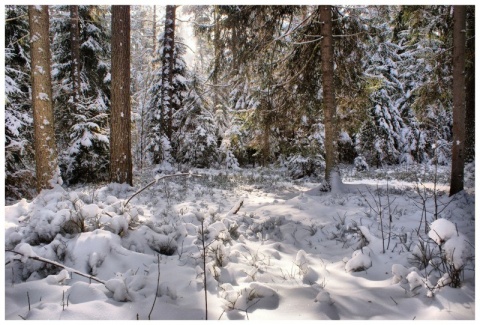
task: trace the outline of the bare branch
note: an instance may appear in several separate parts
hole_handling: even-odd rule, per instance
[[[157,178],[153,181],[149,183],[144,187],[135,193],[126,201],[125,206],[129,203],[132,198],[139,194],[152,185],[158,182],[159,180],[172,177],[181,176],[190,176],[201,177],[201,175],[188,173],[178,173],[180,174],[165,175],[161,177]]]
[[[28,257],[28,258],[49,264],[62,268],[68,271],[97,282],[101,283],[105,285],[105,281],[102,280],[95,277],[76,270],[59,263],[39,256],[27,256],[22,253],[12,250],[6,250],[4,251],[9,252],[20,255],[24,257]]]

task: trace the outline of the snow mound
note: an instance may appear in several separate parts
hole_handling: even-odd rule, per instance
[[[407,276],[412,272],[417,271],[417,267],[413,267],[408,269],[402,265],[400,264],[393,264],[392,267],[392,275],[393,273],[392,284],[395,284],[400,283],[404,284],[408,283]]]
[[[322,290],[322,291],[319,292],[314,300],[314,302],[325,303],[331,304],[332,302],[330,295],[328,292]]]
[[[453,236],[457,234],[456,228],[454,224],[448,220],[442,218],[434,221],[430,226],[430,230],[428,236],[432,239],[439,245],[446,241]]]
[[[119,278],[109,279],[105,284],[105,286],[112,294],[113,292],[113,299],[120,302],[130,301],[131,300],[128,294],[127,287],[123,279]]]
[[[410,286],[410,290],[413,290],[424,285],[424,278],[417,273],[416,271],[413,271],[409,273],[406,278]]]
[[[23,255],[20,257],[19,257],[22,262],[22,263],[26,263],[29,258],[32,257],[36,257],[37,255],[29,244],[25,243],[21,243],[15,247],[15,251]]]
[[[306,252],[302,249],[298,251],[294,263],[298,266],[300,270],[303,274],[307,273],[308,269],[308,261],[306,256]]]
[[[356,272],[363,271],[371,267],[372,265],[372,261],[368,254],[371,251],[367,248],[365,247],[361,250],[356,250],[352,255],[352,259],[348,260],[345,266],[345,270],[348,272]]]
[[[96,217],[101,211],[101,209],[95,204],[89,204],[82,206],[80,210],[81,215],[86,219],[92,219]]]
[[[450,265],[453,265],[456,270],[460,270],[466,263],[470,250],[467,244],[467,239],[463,234],[459,234],[455,225],[451,222],[445,219],[438,219],[433,222],[430,227],[429,236],[432,239],[439,245],[443,245],[443,253],[446,260]]]
[[[70,276],[68,271],[64,269],[63,269],[56,275],[48,275],[46,279],[47,283],[51,284],[53,285],[58,284],[62,285],[66,283],[66,281],[70,279]]]
[[[221,285],[222,291],[221,296],[225,301],[222,308],[227,312],[237,310],[243,311],[248,309],[249,312],[258,309],[274,309],[278,307],[279,303],[279,295],[275,290],[264,284],[257,282],[253,282],[249,284],[249,286],[244,288],[237,292],[232,285],[228,283]]]
[[[444,247],[445,256],[448,263],[454,266],[456,270],[460,270],[465,264],[470,251],[467,245],[467,238],[462,234],[456,235],[445,242]]]
[[[90,284],[83,282],[76,282],[71,286],[67,292],[67,294],[69,301],[74,304],[78,304],[87,302],[92,301],[99,301],[97,300],[103,301],[107,300],[105,293],[98,288],[99,286],[103,287],[103,285],[94,284]]]

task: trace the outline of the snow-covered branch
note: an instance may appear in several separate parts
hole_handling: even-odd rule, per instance
[[[90,275],[76,270],[66,266],[60,263],[44,258],[37,255],[30,254],[26,254],[12,250],[6,250],[4,251],[9,252],[20,255],[25,258],[27,258],[35,260],[49,264],[62,268],[68,271],[97,282],[101,283],[105,285],[105,281],[102,280]]]
[[[179,174],[174,174],[161,176],[159,177],[155,177],[155,180],[154,180],[146,185],[146,186],[139,190],[135,193],[126,201],[125,206],[129,203],[132,198],[139,194],[152,185],[157,183],[159,180],[172,177],[182,176],[186,176],[190,177],[193,176],[197,177],[201,177],[201,175],[189,173],[177,173]]]

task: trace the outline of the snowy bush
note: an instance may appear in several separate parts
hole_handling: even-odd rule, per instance
[[[466,237],[458,232],[455,225],[451,222],[445,219],[437,219],[430,225],[430,229],[428,236],[437,243],[441,250],[442,270],[444,273],[439,284],[444,285],[449,285],[453,287],[459,287],[461,284],[460,276],[471,254],[469,245]]]
[[[339,135],[338,146],[337,150],[338,152],[338,156],[339,162],[342,162],[347,164],[351,164],[354,160],[354,158],[356,155],[355,147],[354,142],[350,136],[346,131],[341,131]]]
[[[369,168],[368,164],[363,156],[359,156],[354,159],[354,165],[357,171],[367,171]]]
[[[320,176],[321,171],[325,169],[325,159],[322,154],[324,151],[324,125],[320,123],[317,123],[312,126],[310,130],[299,129],[295,134],[294,142],[290,151],[293,151],[287,157],[285,164],[291,177],[295,179],[301,178],[307,176]]]
[[[255,222],[250,225],[247,230],[246,233],[249,237],[262,240],[269,239],[269,238],[277,240],[284,240],[284,235],[281,230],[280,226],[285,223],[285,219],[284,215],[279,217],[270,217],[266,220],[262,222]]]
[[[318,155],[317,156],[307,157],[300,155],[293,155],[288,158],[286,162],[286,166],[289,172],[290,176],[294,179],[298,179],[306,176],[310,176],[314,175],[319,176],[319,172],[326,166],[322,157]]]
[[[440,218],[431,223],[429,233],[428,231],[429,240],[426,241],[422,240],[412,249],[410,262],[420,269],[424,269],[427,274],[435,270],[438,274],[439,278],[434,285],[428,283],[429,295],[433,294],[438,289],[447,285],[457,288],[461,286],[461,275],[471,256],[471,251],[466,236],[458,232],[455,225],[446,219]]]
[[[201,113],[196,116],[191,112],[184,124],[179,130],[176,136],[177,140],[177,161],[188,164],[194,167],[198,167],[202,168],[209,167],[218,161],[217,142],[216,131],[213,122],[213,118],[204,113]]]
[[[372,265],[372,261],[369,255],[370,255],[371,251],[368,247],[366,247],[359,250],[353,251],[352,258],[347,261],[345,265],[345,270],[348,272],[356,272],[363,271],[371,267]]]

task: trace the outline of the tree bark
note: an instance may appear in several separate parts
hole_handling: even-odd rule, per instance
[[[110,140],[110,182],[127,183],[133,186],[132,173],[131,134],[131,115],[130,92],[130,6],[124,6],[114,5],[112,8],[112,52],[111,73],[112,77],[111,82],[111,117]]]
[[[28,6],[31,49],[31,69],[32,91],[32,99],[34,126],[34,139],[36,170],[36,188],[39,193],[43,189],[51,188],[54,183],[61,182],[59,172],[57,158],[57,152],[54,129],[51,74],[51,63],[49,35],[49,17],[48,6]]]
[[[332,171],[337,164],[337,140],[338,136],[337,123],[336,108],[334,90],[334,70],[333,55],[334,51],[333,47],[332,24],[332,10],[331,6],[320,6],[321,36],[321,53],[322,75],[323,99],[324,120],[325,130],[325,162],[326,166],[325,171],[325,181],[329,188],[331,184],[331,175]]]
[[[219,14],[219,6],[215,4],[214,9],[214,65],[212,74],[213,92],[213,103],[214,113],[217,109],[217,105],[219,104],[218,87],[218,80],[220,61],[220,57],[219,53],[220,49],[220,28],[219,23],[220,25]],[[235,55],[233,55],[233,59],[235,60]],[[233,28],[233,32],[237,29]]]
[[[465,156],[466,162],[473,162],[475,159],[475,6],[467,6],[467,14],[466,53],[466,98],[466,127]]]
[[[450,183],[450,196],[462,191],[464,187],[464,172],[465,150],[465,60],[465,42],[466,38],[465,34],[466,22],[466,6],[454,6],[454,11],[453,15],[454,19],[453,36],[453,133],[452,156],[451,185]]]
[[[154,5],[153,8],[153,55],[157,54],[156,53],[157,37],[156,20],[156,5]]]
[[[173,95],[173,78],[175,58],[174,56],[175,42],[175,25],[176,5],[168,5],[166,9],[165,32],[164,37],[164,46],[162,58],[162,88],[163,93],[162,102],[163,113],[167,116],[165,125],[166,129],[166,136],[171,143],[172,131],[172,123],[174,106],[172,101]]]
[[[70,29],[71,37],[71,46],[72,68],[72,92],[73,100],[74,112],[77,113],[77,105],[80,94],[81,89],[80,88],[80,44],[79,21],[78,6],[73,4],[70,8],[71,30]]]

